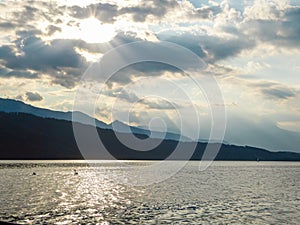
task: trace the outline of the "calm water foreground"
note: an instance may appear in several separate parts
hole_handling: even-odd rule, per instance
[[[300,195],[299,191],[300,179],[300,162],[215,162],[205,171],[198,171],[198,162],[189,162],[184,169],[165,181],[147,186],[133,186],[117,181],[134,175],[134,170],[127,170],[126,167],[114,162],[99,161],[92,167],[81,161],[0,161],[0,220],[28,224],[230,224],[300,224]],[[133,164],[151,163],[152,162],[129,162]],[[73,169],[78,170],[78,175],[74,175]],[[173,167],[177,162],[172,162]],[[33,176],[34,171],[37,175]]]

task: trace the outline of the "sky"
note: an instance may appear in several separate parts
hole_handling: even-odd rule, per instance
[[[296,0],[223,0],[219,1],[195,0],[149,0],[145,1],[133,0],[128,1],[106,0],[101,1],[91,0],[11,1],[0,0],[0,97],[20,100],[35,106],[63,111],[72,111],[74,102],[74,97],[83,75],[92,64],[100,60],[106,53],[119,46],[140,41],[155,43],[166,41],[182,46],[193,52],[207,64],[201,75],[193,77],[201,83],[201,76],[209,76],[214,78],[220,88],[226,109],[227,127],[224,141],[233,144],[257,146],[273,150],[290,150],[300,152],[300,62],[300,3]],[[94,116],[100,120],[109,123],[115,120],[123,120],[118,116],[124,110],[129,110],[131,125],[180,133],[182,122],[188,127],[183,135],[190,136],[200,129],[200,139],[208,139],[212,122],[210,105],[216,103],[207,101],[204,94],[183,71],[173,67],[156,63],[141,63],[121,69],[105,84],[97,102]],[[188,113],[192,108],[196,110],[201,127],[195,125],[195,121]],[[187,112],[181,115],[177,112]],[[191,98],[186,98],[184,93]]]

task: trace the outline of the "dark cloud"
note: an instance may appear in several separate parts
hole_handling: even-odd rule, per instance
[[[52,73],[52,77],[55,79],[51,82],[54,84],[57,84],[67,88],[73,88],[77,83],[80,79],[77,78],[70,75],[66,76],[59,74],[55,74],[54,77]]]
[[[142,62],[134,64],[122,69],[116,73],[110,78],[109,82],[115,82],[125,84],[131,82],[133,77],[148,77],[152,76],[152,77],[156,76],[160,76],[165,73],[164,72],[168,71],[173,72],[183,73],[183,72],[175,67],[165,64],[157,62]]]
[[[256,89],[256,87],[261,88],[270,88],[277,85],[277,83],[269,81],[261,81],[259,82],[250,84],[251,87],[255,87]]]
[[[34,27],[29,26],[25,27],[28,29],[20,29],[16,31],[17,40],[12,43],[14,43],[18,46],[23,45],[23,43],[20,43],[24,40],[28,38],[34,37],[34,38],[42,34],[42,32]]]
[[[43,98],[39,93],[35,92],[27,92],[25,94],[26,96],[26,100],[31,101],[42,101],[43,99]]]
[[[181,107],[177,104],[163,99],[149,99],[145,98],[147,99],[142,99],[141,102],[142,103],[148,108],[153,109],[170,110],[172,110],[180,108]]]
[[[125,100],[130,103],[133,103],[139,101],[140,98],[134,93],[131,91],[129,91],[120,87],[119,88],[109,89],[105,91],[104,91],[101,93],[107,96],[112,97],[119,99]]]
[[[147,18],[149,15],[153,16],[157,18],[161,18],[171,9],[175,8],[179,4],[175,1],[170,0],[153,0],[151,1],[144,1],[140,4],[138,6],[126,7],[120,9],[119,14],[131,14],[134,21],[137,22],[144,22]]]
[[[47,28],[47,34],[50,35],[51,35],[58,31],[62,31],[63,30],[59,27],[53,25],[49,25]]]
[[[33,36],[20,40],[18,44],[20,44],[19,49],[22,53],[21,55],[16,55],[12,47],[8,46],[4,46],[0,47],[0,59],[4,60],[6,67],[13,69],[31,69],[41,71],[46,71],[49,69],[57,69],[60,67],[75,67],[77,68],[81,66],[83,62],[83,58],[74,50],[74,43],[69,40],[54,40],[49,44],[47,44],[40,39]]]
[[[36,20],[38,16],[37,13],[39,11],[36,7],[28,5],[24,5],[23,11],[21,12],[13,12],[14,18],[20,22],[24,22],[23,23]]]
[[[119,45],[130,43],[138,41],[142,41],[142,39],[137,37],[137,33],[133,32],[120,32],[109,42],[113,47],[117,47]]]
[[[57,19],[55,22],[55,24],[60,24],[64,22],[60,19]]]
[[[15,55],[13,51],[13,47],[8,45],[3,45],[5,46],[1,46],[0,49],[0,59],[2,59],[2,61],[7,62],[14,59],[15,57]]]
[[[106,81],[108,86],[112,86],[113,82],[114,83],[125,85],[133,81],[134,78],[141,77],[158,77],[163,75],[166,71],[175,72],[182,74],[184,77],[184,73],[180,70],[170,65],[154,62],[143,62],[134,64],[120,70],[114,74]]]
[[[220,65],[216,63],[214,64],[209,64],[205,70],[203,72],[207,74],[209,74],[217,76],[225,76],[232,75],[232,73],[236,72],[231,68],[224,65]]]
[[[16,24],[11,22],[5,22],[7,21],[3,22],[0,22],[0,29],[3,30],[13,30],[17,25]]]
[[[38,74],[33,72],[21,70],[14,70],[2,75],[1,73],[0,76],[9,77],[19,77],[32,79],[40,77],[38,75]]]
[[[4,3],[2,7],[9,8],[14,8],[16,3],[18,5],[17,10],[13,10],[5,11],[5,17],[6,21],[2,22],[0,20],[0,28],[3,29],[18,30],[16,29],[29,31],[30,30],[36,29],[36,21],[42,21],[40,20],[46,21],[52,23],[56,23],[58,16],[63,16],[65,7],[59,6],[56,2],[52,1],[20,1],[18,2],[8,1]]]
[[[53,19],[55,16],[62,15],[62,11],[61,13],[62,8],[57,5],[54,1],[42,2],[44,1],[37,1],[31,2],[25,1],[21,4],[19,5],[24,7],[21,11],[16,11],[12,12],[13,20],[18,22],[21,25],[26,26],[29,24],[38,20],[43,19],[49,22],[53,22]],[[13,7],[13,5],[10,5],[6,7]]]
[[[264,95],[271,98],[280,99],[287,99],[295,96],[295,93],[290,89],[286,87],[273,87],[266,89],[266,88],[261,90]]]
[[[101,93],[109,97],[113,97],[120,100],[124,100],[128,102],[129,103],[139,103],[145,106],[149,109],[153,109],[170,110],[176,109],[180,107],[179,105],[173,102],[159,98],[160,97],[155,98],[151,97],[152,98],[142,98],[138,96],[132,91],[119,87],[120,88],[109,89]]]
[[[133,20],[136,22],[144,22],[149,15],[153,16],[157,18],[162,18],[170,9],[174,8],[178,5],[177,1],[169,0],[153,0],[149,1],[142,1],[139,5],[120,8],[116,5],[105,3],[92,4],[85,7],[73,6],[69,8],[70,15],[76,18],[83,19],[93,16],[104,22],[109,23],[114,22],[116,17],[127,14],[132,15]]]
[[[118,9],[117,5],[114,5],[106,3],[100,3],[96,4],[92,4],[85,7],[75,6],[73,6],[69,8],[70,14],[72,16],[75,18],[83,19],[88,18],[92,16],[102,21],[102,22],[111,23],[115,21],[115,17],[118,16]]]
[[[286,85],[271,81],[265,81],[261,80],[263,81],[253,82],[248,84],[249,87],[252,88],[256,89],[256,90],[264,95],[264,97],[271,99],[280,100],[282,100],[294,97],[297,95],[297,91],[293,88],[290,87]]]
[[[24,99],[23,95],[18,95],[14,98],[17,100],[24,101]]]
[[[280,19],[276,20],[268,19],[270,20],[254,19],[250,20],[244,23],[241,28],[244,33],[252,37],[261,41],[262,42],[271,44],[279,48],[282,47],[294,48],[295,47],[300,48],[300,38],[299,40],[300,32],[300,28],[299,24],[300,18],[300,7],[296,8],[291,8],[283,12],[284,16]]]
[[[0,76],[2,76],[2,77],[7,75],[7,74],[11,71],[6,68],[0,68]]]
[[[83,74],[88,64],[82,56],[76,52],[74,48],[81,45],[84,41],[70,40],[54,40],[49,43],[46,43],[39,38],[32,36],[27,37],[27,33],[25,33],[25,38],[21,38],[15,42],[15,46],[12,45],[0,46],[0,59],[6,68],[0,71],[0,76],[4,76],[9,77],[9,76],[29,78],[35,78],[39,77],[39,74],[45,74],[51,76],[54,84],[59,84],[65,87],[70,88],[74,87],[79,80],[81,75]]]
[[[203,19],[211,19],[219,13],[222,12],[221,8],[218,6],[202,6],[204,7],[196,8],[189,15],[190,18]]]
[[[200,45],[200,38],[198,35],[194,35],[190,33],[186,33],[179,35],[176,34],[176,35],[169,34],[168,32],[162,32],[157,35],[158,39],[162,40],[163,41],[169,41],[177,44],[187,48],[189,49],[197,55],[202,58],[203,58],[207,55],[206,54],[203,50]]]
[[[135,102],[139,101],[139,97],[134,93],[129,91],[127,91],[123,89],[122,90],[116,97],[119,98],[124,99],[131,103],[135,103]]]
[[[179,35],[171,35],[167,33],[158,34],[158,38],[165,41],[169,41],[183,46],[189,49],[199,56],[199,57],[204,58],[207,62],[211,63],[231,57],[235,56],[244,50],[253,48],[255,46],[255,42],[247,37],[242,35],[236,38],[223,38],[215,36],[203,35],[195,35],[191,33],[186,33]]]
[[[68,9],[70,15],[76,18],[83,19],[93,16],[106,23],[111,23],[115,21],[116,17],[123,15],[131,15],[134,22],[144,22],[151,16],[158,19],[162,19],[167,13],[175,9],[180,9],[179,2],[172,0],[149,0],[147,1],[142,1],[137,5],[122,7],[118,7],[117,5],[106,3],[101,3],[93,4],[83,7],[77,6],[73,6]],[[202,19],[207,19],[211,18],[217,14],[221,12],[220,6],[204,6],[199,8],[195,8],[188,16],[189,18]]]
[[[242,52],[244,50],[253,48],[255,46],[255,42],[250,39],[250,41],[247,37],[243,36],[237,37],[239,38],[225,39],[217,37],[210,37],[208,36],[201,39],[200,44],[205,51],[209,53],[206,56],[207,60],[212,62],[221,60],[235,56]]]

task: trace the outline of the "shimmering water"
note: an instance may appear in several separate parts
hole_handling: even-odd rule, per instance
[[[124,176],[133,176],[134,170],[128,170],[120,164],[112,162],[99,162],[91,167],[80,161],[30,161],[24,162],[0,161],[0,203],[0,220],[28,224],[231,224],[300,224],[300,195],[299,191],[300,179],[300,163],[284,162],[216,162],[204,172],[198,171],[198,162],[189,162],[186,167],[174,176],[160,183],[139,187],[135,187],[117,182],[118,179],[124,179]],[[74,176],[73,169],[77,170],[79,174]],[[142,162],[131,162],[138,164]],[[37,175],[33,176],[34,171]]]

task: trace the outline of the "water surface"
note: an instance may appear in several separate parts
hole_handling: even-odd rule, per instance
[[[112,161],[99,161],[90,166],[83,161],[0,161],[0,203],[0,220],[14,222],[32,224],[143,224],[247,224],[300,224],[300,196],[299,192],[300,176],[300,162],[215,162],[205,171],[198,171],[198,162],[189,162],[186,167],[174,176],[162,182],[147,186],[135,187],[118,181],[134,176],[134,170],[127,169],[127,167]],[[150,163],[145,161],[129,163],[140,165]],[[78,175],[74,176],[74,169],[78,170]],[[176,162],[172,162],[171,166],[176,166]],[[37,175],[33,176],[34,171]]]

